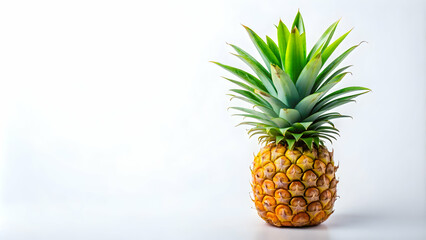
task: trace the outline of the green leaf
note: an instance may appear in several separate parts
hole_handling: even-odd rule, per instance
[[[282,69],[285,69],[285,61],[287,45],[289,40],[290,33],[286,25],[280,20],[280,21],[277,27],[277,31],[278,43]]]
[[[251,67],[251,68],[256,74],[260,79],[264,88],[266,88],[268,93],[272,94],[272,95],[276,96],[276,90],[272,83],[272,81],[270,77],[270,74],[266,75],[263,71],[262,69],[258,68],[258,66],[256,64],[252,63],[250,59],[244,56],[233,54],[234,55],[239,58],[244,62]]]
[[[303,122],[299,122],[300,126],[301,124],[306,131],[313,122],[309,122],[305,121]]]
[[[229,100],[233,100],[234,98],[237,99],[244,101],[251,104],[256,105],[261,104],[261,103],[253,99],[250,99],[242,96],[231,94],[226,94],[232,98]]]
[[[288,73],[294,83],[297,79],[305,64],[305,57],[303,53],[303,42],[302,44],[303,38],[300,34],[297,28],[296,27],[292,29],[287,46],[286,52],[285,65],[285,71]]]
[[[327,121],[334,129],[335,127],[335,126],[333,122],[329,121]]]
[[[333,109],[337,107],[351,102],[356,102],[353,100],[337,99],[335,100],[330,102],[326,104],[320,108],[320,111],[325,111]]]
[[[269,108],[258,105],[256,105],[254,106],[263,112],[271,117],[278,117],[278,114],[274,112],[274,111]]]
[[[230,89],[230,91],[236,93],[249,99],[253,100],[258,103],[260,103],[263,101],[259,98],[253,93],[246,90],[238,89]]]
[[[303,136],[307,137],[308,136],[309,138],[310,135],[318,133],[317,131],[311,130],[307,130],[309,131],[304,131],[303,134]]]
[[[284,138],[284,136],[276,136],[276,144],[280,143]]]
[[[337,134],[339,133],[337,132],[325,132],[328,130],[318,130],[319,132],[313,135],[318,136],[324,134],[328,135]],[[322,126],[324,123],[321,123]]]
[[[341,115],[340,113],[334,112],[333,113],[329,113],[322,115],[315,120],[318,121],[325,121],[323,120],[328,121],[333,119],[342,118],[352,118],[351,116],[345,115]]]
[[[320,132],[320,134],[322,133],[326,133],[335,134],[339,136],[340,136],[339,132],[336,128],[332,127],[324,126],[320,126],[322,127],[318,127],[316,130]]]
[[[256,131],[250,134],[249,133],[249,138],[253,137],[253,136],[261,134],[266,134],[264,132],[259,130],[260,131]]]
[[[336,76],[341,73],[348,68],[352,66],[353,65],[348,65],[350,66],[346,66],[335,71],[331,76],[327,78],[328,79],[323,82],[325,83],[315,81],[315,83],[313,87],[313,90],[311,91],[315,92],[318,89],[320,85],[324,85],[330,81]]]
[[[259,90],[255,89],[255,93],[260,95],[272,106],[273,110],[277,113],[279,113],[280,109],[283,108],[288,108],[288,106],[280,100],[273,96],[265,92],[263,92]]]
[[[272,64],[271,68],[272,80],[274,84],[276,87],[278,94],[278,98],[284,100],[287,105],[290,106],[294,106],[299,100],[299,95],[295,85],[288,75],[277,66]]]
[[[300,97],[304,97],[310,94],[313,86],[315,82],[317,76],[322,66],[321,55],[318,55],[310,61],[309,62],[304,68],[301,73],[296,83],[296,87],[298,90]]]
[[[270,142],[271,137],[269,136],[262,136],[258,138],[259,144],[263,144],[268,142],[269,140]]]
[[[249,134],[253,132],[260,131],[264,132],[266,135],[266,129],[263,127],[254,127],[250,129],[246,132]]]
[[[332,93],[331,93],[322,99],[321,101],[327,101],[331,99],[333,99],[337,97],[343,95],[341,94],[345,94],[356,91],[367,91],[367,92],[371,91],[370,89],[363,87],[355,86],[351,86],[353,87],[348,87],[341,89],[338,90]]]
[[[279,116],[282,118],[286,120],[291,124],[292,124],[297,121],[300,121],[301,119],[300,113],[295,109],[284,108],[280,110]]]
[[[274,127],[270,128],[272,127],[268,127],[267,126],[266,131],[269,136],[276,136],[280,135],[280,133],[278,129],[279,128]]]
[[[321,116],[321,114],[325,113],[327,111],[317,111],[319,112],[315,112],[310,115],[311,116],[306,117],[303,121],[307,121],[312,122],[316,120],[317,118]]]
[[[283,128],[288,127],[291,125],[289,122],[284,119],[280,118],[272,118],[271,121],[275,123],[279,128]]]
[[[267,91],[263,83],[258,79],[252,75],[240,69],[229,66],[216,62],[211,62],[214,63],[228,71],[232,73],[241,79],[245,81],[252,86],[257,88],[261,90]]]
[[[288,146],[289,149],[292,150],[296,141],[297,140],[286,138],[285,141],[287,142]]]
[[[237,126],[246,125],[258,127],[261,126],[266,127],[270,127],[272,128],[276,126],[274,126],[262,123],[256,122],[251,122],[245,121],[247,122],[242,122],[236,125],[237,128]]]
[[[255,115],[249,114],[232,114],[232,116],[240,116],[246,118],[250,118],[258,120],[263,123],[274,126],[275,125],[277,125],[274,122]]]
[[[369,89],[364,87],[359,87],[355,86],[353,87],[347,87],[336,91],[328,95],[323,98],[318,102],[317,106],[315,106],[314,110],[315,112],[315,108],[319,108],[321,107],[331,100],[336,98],[337,97],[342,95],[345,94],[356,91],[367,91],[361,94],[363,94],[368,92],[372,90]]]
[[[269,119],[269,115],[268,117],[266,114],[258,112],[259,111],[254,110],[241,107],[231,107],[228,109],[232,109],[240,111],[253,115],[260,117],[258,118]]]
[[[299,132],[299,133],[303,132],[307,130],[310,124],[312,124],[312,122],[305,122],[299,123],[301,122],[297,122],[293,124],[289,130],[290,131],[295,132]]]
[[[334,136],[330,134],[326,133],[320,133],[320,136],[325,136],[335,139],[333,140],[337,140],[338,139]]]
[[[302,137],[303,133],[298,134],[296,133],[291,133],[291,134],[295,139],[297,141]]]
[[[285,136],[287,132],[290,128],[291,127],[286,127],[288,128],[280,128],[279,130],[282,135]]]
[[[254,92],[254,88],[247,85],[241,82],[231,79],[224,77],[223,78],[241,87],[242,88],[251,92]]]
[[[330,126],[319,126],[321,127],[317,127],[316,130],[319,131],[326,130],[330,130],[337,133],[340,131],[334,127]]]
[[[261,103],[256,101],[256,100],[251,99],[241,96],[229,94],[228,95],[232,97],[231,100],[235,98],[249,103],[252,104],[260,110],[266,114],[270,115],[271,116],[278,117],[277,113],[275,113],[272,109],[272,107],[262,105]]]
[[[367,93],[371,91],[366,91],[364,92],[363,92],[356,94],[351,95],[339,98],[333,101],[340,100],[350,100],[355,98],[359,96]],[[331,101],[329,102],[334,102],[332,101]]]
[[[277,45],[269,36],[266,36],[267,44],[268,46],[274,54],[280,63],[280,65],[282,64],[281,61],[281,59],[278,46]]]
[[[255,106],[261,110],[265,113],[271,116],[278,116],[278,112],[273,111],[273,106],[270,105],[270,103],[256,94],[245,90],[237,89],[230,89],[230,91],[238,94],[242,96],[242,97],[232,95],[232,97],[248,102],[255,104]]]
[[[322,134],[317,135],[321,138],[323,138],[327,140],[331,143],[333,143],[333,142],[327,135],[323,134]],[[333,138],[336,140],[336,139],[334,136]]]
[[[314,138],[310,137],[311,138],[301,138],[302,141],[305,142],[305,143],[310,150],[312,150],[312,149]]]
[[[316,146],[319,147],[320,142],[319,137],[314,137],[313,139]]]
[[[292,28],[296,27],[297,28],[299,29],[300,33],[304,33],[305,31],[305,29],[303,19],[300,13],[300,12],[299,10],[293,22]]]
[[[294,20],[292,27],[292,29],[297,28],[301,35],[300,44],[301,42],[302,48],[302,52],[304,59],[306,55],[306,37],[305,28],[304,24],[303,19],[299,11],[298,12]]]
[[[251,99],[257,102],[263,104],[261,105],[270,106],[272,110],[272,106],[265,100],[257,96],[255,93],[240,89],[230,89],[230,91],[236,93],[249,99]]]
[[[339,45],[346,37],[352,30],[350,30],[335,41],[329,46],[326,48],[324,47],[325,49],[321,55],[322,55],[322,62],[325,63],[330,56]]]
[[[258,51],[265,63],[268,68],[270,68],[271,63],[279,65],[281,63],[280,62],[273,53],[271,49],[268,46],[256,33],[246,26],[242,25],[247,31],[253,43],[256,47]]]
[[[322,94],[322,92],[318,92],[307,96],[300,101],[296,106],[295,109],[297,109],[303,118],[305,118],[308,116],[315,105],[319,100]]]
[[[338,20],[329,27],[323,34],[316,43],[311,50],[308,55],[307,60],[308,61],[313,57],[318,50],[321,50],[321,48],[327,48],[328,44],[332,38],[333,35],[338,24],[340,20]]]
[[[259,101],[249,101],[252,100],[247,98],[242,94],[247,94],[243,92],[241,95],[243,96],[230,95],[234,98],[235,98],[254,104],[253,108],[255,107],[264,113],[271,117],[278,117],[278,113],[277,113],[274,111],[272,106],[267,101],[260,97],[259,96]],[[243,91],[245,90],[240,90]],[[257,94],[252,94],[255,95]]]
[[[344,104],[354,101],[353,99],[368,92],[368,91],[365,92],[348,96],[339,98],[329,102],[323,105],[319,110],[328,110]]]
[[[237,46],[233,45],[234,44],[229,44],[239,55],[244,57],[248,61],[243,61],[253,69],[251,65],[253,65],[258,69],[265,75],[267,76],[271,74],[270,73],[267,69],[265,69],[263,65],[256,60],[255,58],[245,51]]]
[[[338,83],[350,72],[344,72],[334,77],[327,82],[323,82],[325,83],[318,89],[319,92],[323,92],[324,93],[323,96],[326,93]]]
[[[338,57],[323,70],[318,76],[316,80],[316,84],[318,86],[321,84],[317,84],[317,83],[321,83],[331,72],[332,71],[351,53],[354,49],[360,45],[360,44],[353,46],[347,50]]]

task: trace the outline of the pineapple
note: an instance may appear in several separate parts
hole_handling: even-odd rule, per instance
[[[259,135],[259,142],[264,145],[254,159],[252,169],[252,179],[253,201],[260,217],[274,226],[296,227],[317,225],[326,220],[333,212],[333,206],[336,199],[336,186],[338,182],[335,175],[337,168],[333,159],[333,152],[328,151],[324,141],[332,142],[339,133],[332,121],[334,119],[350,117],[331,110],[341,105],[352,102],[354,98],[370,91],[368,88],[356,86],[339,89],[329,92],[349,73],[345,71],[350,65],[334,70],[359,44],[353,46],[326,65],[329,58],[342,41],[346,38],[350,31],[335,40],[331,41],[339,21],[332,24],[322,35],[309,52],[307,52],[304,22],[299,11],[294,20],[290,31],[281,20],[277,26],[277,43],[266,35],[266,42],[248,27],[244,26],[263,61],[264,65],[244,50],[234,45],[229,44],[236,52],[235,56],[249,66],[255,75],[249,73],[243,70],[216,62],[212,62],[237,76],[240,80],[225,78],[239,87],[231,90],[230,97],[250,103],[254,108],[230,107],[239,113],[233,114],[250,120],[245,120],[238,125],[250,125],[249,136]]]

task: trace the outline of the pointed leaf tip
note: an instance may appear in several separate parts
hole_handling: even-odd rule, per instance
[[[280,64],[280,60],[278,60],[276,55],[274,54],[273,49],[272,51],[266,42],[257,34],[252,30],[251,29],[246,27],[246,29],[252,42],[261,56],[265,63],[269,71],[270,65],[271,63]],[[269,41],[271,45],[271,43],[273,42]]]
[[[292,150],[296,141],[294,139],[290,139],[286,138],[285,141],[287,142],[288,146],[289,149]]]
[[[314,141],[314,138],[310,138],[312,137],[308,138],[302,138],[302,141],[305,142],[305,143],[308,147],[311,151],[312,150],[312,146]]]

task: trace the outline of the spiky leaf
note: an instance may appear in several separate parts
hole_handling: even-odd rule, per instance
[[[300,42],[302,46],[302,53],[304,58],[306,55],[306,36],[304,22],[302,16],[298,10],[298,12],[293,22],[292,28],[294,28],[296,27],[301,35],[301,37]]]
[[[301,120],[301,116],[298,110],[294,109],[293,109],[284,108],[280,110],[279,116],[282,118],[286,120],[291,124],[292,124],[297,121],[299,121]]]
[[[285,70],[289,75],[294,83],[296,81],[305,64],[305,57],[303,51],[303,38],[296,27],[294,27],[291,32],[287,46],[286,52],[285,65]]]
[[[260,79],[265,89],[266,87],[267,91],[267,92],[275,96],[276,96],[276,90],[273,84],[269,74],[265,74],[257,65],[252,63],[250,59],[244,56],[239,55],[235,55],[252,68],[252,69]]]
[[[317,76],[321,68],[322,64],[321,55],[318,55],[310,61],[304,68],[297,80],[296,85],[297,88],[300,96],[304,97],[310,94],[313,86],[315,82]]]
[[[296,105],[295,109],[297,109],[303,118],[307,117],[310,113],[312,109],[313,109],[315,105],[319,100],[322,94],[320,91],[319,93],[315,93],[308,96],[304,98]]]
[[[286,51],[290,33],[286,25],[280,20],[280,21],[277,27],[277,31],[278,43],[282,69],[285,69],[285,63]]]
[[[339,20],[334,23],[326,30],[313,47],[309,53],[307,57],[308,62],[321,48],[327,48],[328,45],[331,40],[331,39],[340,20]]]
[[[287,105],[291,107],[295,105],[299,100],[299,95],[297,89],[295,85],[288,75],[277,66],[276,65],[272,65],[271,67],[272,77],[273,82],[276,87],[278,94],[278,98],[283,100]]]
[[[268,46],[274,54],[281,65],[281,59],[278,46],[277,45],[269,36],[266,36],[267,44]]]
[[[267,91],[265,87],[261,81],[249,73],[246,72],[246,71],[233,67],[216,62],[212,62],[225,69],[241,79],[245,81],[252,86],[261,90]]]
[[[355,48],[359,46],[359,44],[354,46],[353,46],[347,50],[338,57],[323,70],[318,76],[316,80],[316,85],[319,86],[326,77],[343,61]]]
[[[253,43],[256,47],[258,51],[265,63],[268,68],[269,68],[271,64],[275,64],[279,65],[280,63],[269,47],[255,32],[246,26],[243,25],[244,27],[247,31]]]
[[[339,45],[346,37],[352,30],[350,30],[335,41],[326,48],[325,49],[321,55],[322,55],[322,62],[325,63],[330,56]]]

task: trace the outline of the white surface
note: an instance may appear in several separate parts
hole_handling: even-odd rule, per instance
[[[393,216],[361,213],[351,214],[338,212],[332,215],[328,221],[316,227],[294,229],[288,228],[277,228],[267,224],[257,216],[254,209],[242,208],[236,206],[232,209],[217,208],[213,212],[210,206],[199,210],[195,213],[187,213],[171,210],[168,214],[158,209],[154,216],[144,214],[138,209],[123,211],[124,205],[112,205],[110,210],[106,205],[86,207],[65,205],[67,206],[43,207],[41,211],[36,208],[32,208],[30,213],[17,212],[21,218],[16,217],[9,220],[9,224],[4,224],[0,232],[0,239],[29,239],[33,240],[56,239],[70,240],[77,239],[130,239],[200,239],[213,240],[217,239],[280,240],[304,239],[329,240],[356,240],[361,239],[372,240],[381,239],[398,240],[402,239],[417,240],[422,240],[426,238],[426,219],[422,216],[410,216],[398,214]],[[151,206],[157,210],[159,206]]]
[[[425,57],[426,1],[262,1],[206,1],[184,0],[182,1],[4,1],[0,3],[0,137],[0,239],[6,239],[239,239],[291,239],[316,237],[326,239],[379,239],[419,239],[425,236],[426,182],[426,144]],[[355,120],[336,121],[342,136],[333,146],[336,159],[340,164],[339,198],[336,204],[336,214],[324,225],[310,229],[278,229],[267,226],[256,216],[249,199],[249,167],[253,155],[259,148],[254,139],[248,140],[244,128],[234,128],[238,121],[225,110],[230,104],[225,94],[231,85],[218,76],[228,74],[207,61],[212,60],[243,67],[241,63],[227,52],[232,50],[224,42],[234,43],[252,53],[256,52],[240,23],[250,26],[261,35],[274,35],[274,25],[281,18],[289,25],[299,7],[303,14],[309,47],[332,22],[343,16],[336,35],[356,27],[339,48],[339,52],[363,40],[370,42],[352,53],[344,63],[354,65],[351,76],[342,85],[359,85],[371,88],[373,92],[359,98],[358,103],[340,109],[342,113],[353,115]]]

